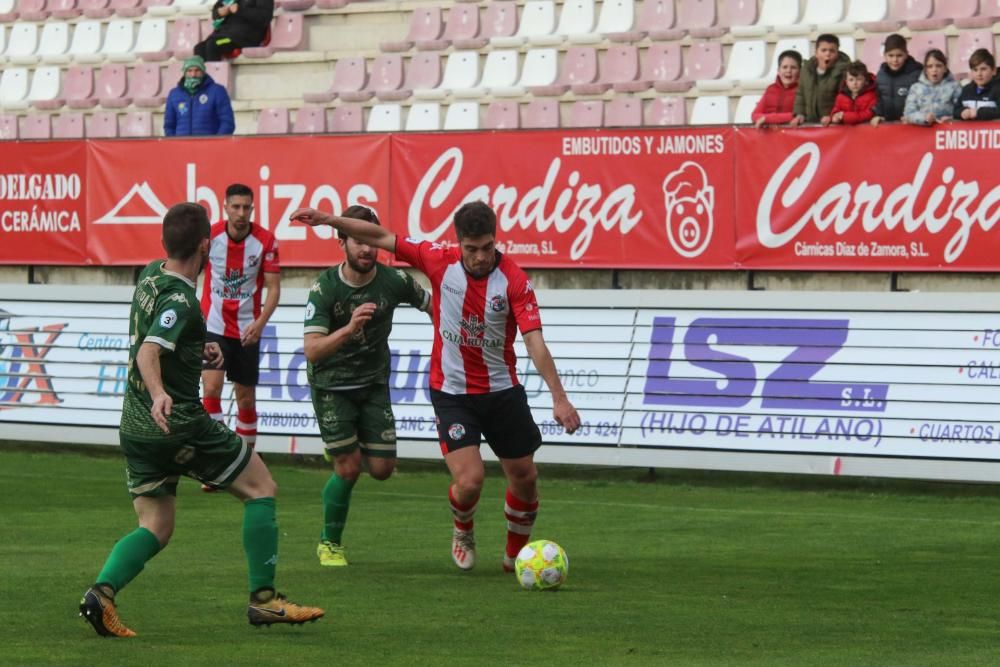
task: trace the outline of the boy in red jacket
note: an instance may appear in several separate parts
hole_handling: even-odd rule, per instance
[[[757,129],[761,129],[765,125],[779,125],[789,123],[793,118],[794,104],[802,62],[802,56],[797,51],[788,50],[781,53],[778,60],[778,71],[776,79],[765,91],[751,115],[751,119]]]
[[[861,61],[855,61],[847,68],[844,84],[836,99],[831,114],[821,119],[821,125],[826,126],[834,124],[854,125],[870,121],[874,115],[874,109],[878,101],[875,78],[867,69],[866,65]]]

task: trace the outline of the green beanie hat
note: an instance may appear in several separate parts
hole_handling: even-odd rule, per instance
[[[205,60],[201,57],[196,55],[186,59],[183,64],[183,72],[185,72],[192,67],[196,67],[203,72],[206,72]]]

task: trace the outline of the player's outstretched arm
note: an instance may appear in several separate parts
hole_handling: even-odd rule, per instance
[[[165,433],[169,433],[168,419],[172,410],[172,399],[163,387],[160,362],[160,356],[164,348],[155,343],[145,342],[140,347],[136,355],[136,363],[143,381],[153,401],[151,409],[151,415],[155,422]]]
[[[544,340],[541,329],[536,329],[522,335],[524,343],[535,367],[545,382],[553,398],[553,418],[570,434],[576,431],[581,422],[578,412],[569,400],[563,387],[554,362]]]
[[[330,226],[361,243],[389,251],[395,253],[396,235],[381,226],[372,224],[368,221],[333,215],[309,208],[301,208],[292,213],[291,220],[312,226]]]

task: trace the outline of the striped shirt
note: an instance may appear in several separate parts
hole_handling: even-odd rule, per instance
[[[397,238],[396,256],[426,274],[433,285],[433,312],[434,336],[430,374],[430,388],[451,394],[480,394],[508,389],[518,384],[513,346],[518,328],[522,334],[541,328],[541,319],[534,291],[525,273],[509,258],[498,252],[498,263],[489,274],[481,278],[472,277],[463,267],[459,247],[445,248],[440,244]]]
[[[244,329],[261,314],[261,290],[264,280],[264,273],[276,273],[280,271],[277,241],[270,232],[256,224],[251,224],[251,231],[241,242],[234,241],[226,232],[226,222],[222,221],[212,226],[209,256],[209,270],[204,281],[201,302],[201,306],[208,332],[231,338],[239,338]]]

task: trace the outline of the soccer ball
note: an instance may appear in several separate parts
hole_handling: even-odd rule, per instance
[[[563,549],[556,543],[546,540],[537,540],[528,544],[520,550],[515,560],[515,574],[521,586],[529,590],[556,590],[564,583],[568,575],[569,565],[568,557]]]

